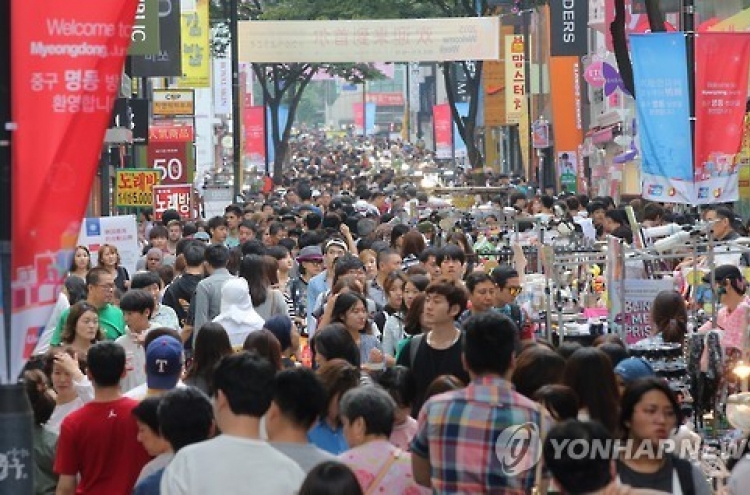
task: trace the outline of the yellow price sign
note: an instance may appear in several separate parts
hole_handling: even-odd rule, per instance
[[[162,174],[159,170],[147,169],[127,169],[116,171],[116,183],[115,204],[119,207],[151,207],[153,203],[153,199],[152,190],[154,185],[158,185]]]

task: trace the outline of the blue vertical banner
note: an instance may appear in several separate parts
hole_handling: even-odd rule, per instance
[[[267,107],[267,127],[266,132],[268,160],[270,164],[273,164],[275,159],[275,149],[273,144],[272,127],[273,124],[270,107]],[[287,105],[280,105],[278,109],[278,114],[279,118],[278,125],[278,130],[279,136],[281,136],[288,120],[289,109]]]
[[[366,135],[373,135],[375,131],[375,123],[377,104],[368,102],[365,108],[365,121]]]
[[[465,158],[467,155],[467,146],[459,132],[457,124],[453,121],[453,134],[454,152],[456,158]],[[468,116],[469,110],[469,102],[456,102],[455,106],[458,113],[462,118]]]
[[[636,103],[642,154],[642,194],[645,199],[663,202],[692,204],[695,196],[695,186],[693,168],[693,146],[690,124],[690,101],[685,34],[680,32],[664,33],[634,34],[630,37],[636,95]]]

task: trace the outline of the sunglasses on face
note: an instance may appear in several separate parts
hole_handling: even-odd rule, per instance
[[[523,289],[522,287],[507,287],[507,289],[511,295],[515,297],[522,293]]]

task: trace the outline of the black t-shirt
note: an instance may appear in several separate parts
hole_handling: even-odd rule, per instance
[[[413,340],[409,341],[404,347],[399,355],[397,364],[410,368],[414,376],[416,387],[416,397],[415,402],[412,406],[412,416],[416,418],[425,400],[425,392],[434,379],[441,375],[454,375],[465,383],[469,383],[469,377],[462,364],[462,343],[460,339],[449,348],[444,350],[437,350],[428,345],[426,337],[420,339],[419,347],[415,356],[413,367],[411,361],[411,347]]]
[[[199,282],[204,278],[199,275],[185,273],[173,281],[167,289],[162,299],[162,303],[174,309],[177,315],[180,326],[183,328],[187,321],[188,315],[185,306],[188,306]]]

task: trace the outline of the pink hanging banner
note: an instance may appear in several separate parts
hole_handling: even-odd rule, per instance
[[[434,136],[435,136],[436,157],[440,159],[446,159],[451,158],[453,143],[453,136],[452,134],[453,124],[450,104],[433,105]]]

